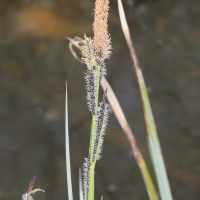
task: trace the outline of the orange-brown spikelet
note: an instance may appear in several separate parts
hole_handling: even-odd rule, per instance
[[[110,38],[108,35],[107,30],[108,26],[107,23],[109,7],[109,0],[96,0],[95,4],[94,15],[93,32],[94,30],[94,47],[98,58],[97,60],[101,62],[102,61],[103,61],[110,56],[111,52],[110,51],[111,47],[110,42]]]

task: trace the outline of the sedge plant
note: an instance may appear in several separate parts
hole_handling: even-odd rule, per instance
[[[94,178],[96,162],[100,159],[100,155],[102,151],[103,139],[103,135],[105,134],[105,130],[107,123],[108,116],[110,109],[109,103],[106,103],[107,89],[104,92],[103,98],[100,104],[99,101],[99,88],[102,77],[106,74],[106,70],[105,59],[109,58],[111,54],[111,41],[107,31],[107,22],[109,6],[109,0],[96,0],[95,4],[94,21],[93,25],[94,39],[88,38],[85,34],[83,43],[81,47],[82,58],[83,62],[87,65],[87,69],[85,79],[86,80],[87,100],[88,107],[92,115],[91,129],[89,151],[88,156],[85,160],[83,167],[83,182],[84,200],[94,200]]]
[[[87,99],[88,107],[92,114],[91,132],[90,141],[89,154],[85,161],[83,171],[84,200],[94,200],[94,174],[96,162],[100,157],[99,155],[102,149],[102,137],[104,133],[109,110],[109,106],[105,102],[107,94],[107,88],[108,90],[108,100],[112,108],[114,113],[132,146],[133,152],[143,177],[150,200],[158,200],[157,194],[148,169],[136,142],[133,134],[116,97],[111,87],[105,78],[106,70],[104,60],[110,57],[111,51],[110,38],[107,32],[108,3],[108,0],[96,0],[95,7],[93,30],[94,32],[94,39],[88,38],[85,34],[84,40],[76,36],[74,39],[68,38],[70,41],[69,48],[76,59],[80,61],[72,49],[72,44],[81,50],[82,54],[82,60],[87,66],[86,78]],[[68,134],[68,127],[66,126],[66,159],[68,186],[68,191],[69,199],[72,200],[71,176],[69,162],[70,164],[68,145],[69,147]],[[98,107],[99,85],[101,82],[104,92],[102,103]],[[80,185],[80,200],[82,197],[82,188]],[[67,125],[67,110],[66,110],[66,123]],[[67,96],[66,98],[66,107],[67,109]],[[80,176],[79,174],[79,185],[80,183]]]

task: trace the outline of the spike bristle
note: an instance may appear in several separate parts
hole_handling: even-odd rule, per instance
[[[84,200],[88,200],[89,183],[90,165],[90,158],[88,154],[88,158],[85,158],[85,162],[83,164],[83,180],[84,196]]]
[[[105,106],[105,110],[104,117],[103,121],[102,128],[99,140],[99,147],[98,147],[99,149],[97,159],[98,161],[101,157],[101,155],[100,155],[102,151],[103,142],[104,140],[103,136],[105,135],[105,130],[107,125],[109,114],[109,113],[111,110],[109,104],[106,103]]]
[[[93,151],[93,162],[95,159],[97,153],[98,155],[97,159],[98,158],[99,160],[100,156],[101,149],[103,142],[103,138],[102,136],[104,135],[106,126],[107,124],[108,114],[110,109],[108,104],[106,104],[107,90],[107,88],[104,93],[103,99],[101,103],[99,108],[98,109],[98,113],[96,125],[95,138],[94,146]]]
[[[100,82],[101,84],[102,77],[106,75],[107,75],[106,72],[107,70],[105,65],[104,62],[102,62],[100,72]]]
[[[86,96],[88,106],[90,111],[91,111],[94,116],[95,114],[95,102],[96,96],[95,91],[96,81],[95,83],[96,74],[96,70],[90,69],[92,70],[87,70],[85,78],[86,82],[87,98]]]
[[[29,193],[30,193],[33,187],[35,179],[35,176],[34,176],[31,181],[29,185],[28,192]]]

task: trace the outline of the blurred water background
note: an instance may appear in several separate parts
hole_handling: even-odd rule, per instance
[[[33,196],[37,200],[56,200],[67,199],[67,192],[65,162],[64,125],[65,81],[68,80],[68,94],[70,143],[74,199],[78,200],[78,170],[88,153],[91,114],[87,109],[84,76],[86,66],[75,60],[71,54],[65,36],[71,37],[78,36],[83,37],[84,33],[92,37],[93,10],[94,0],[0,0],[0,7],[0,199],[5,200],[21,199],[21,195],[26,191],[33,176],[37,176],[34,188],[42,188],[47,192]],[[125,10],[133,42],[137,52],[148,90],[163,152],[174,199],[189,200],[200,200],[200,68],[200,0],[194,0],[123,0]],[[142,177],[132,153],[131,147],[112,112],[107,129],[102,156],[96,167],[95,199],[99,199],[102,194],[106,200],[117,199],[147,200],[148,198]],[[109,31],[112,38],[113,51],[111,59],[106,62],[108,71],[107,78],[115,92],[126,116],[154,179],[153,173],[146,142],[146,132],[141,101],[135,74],[120,24],[116,0],[110,0]]]

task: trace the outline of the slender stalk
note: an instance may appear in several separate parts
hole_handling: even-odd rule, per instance
[[[68,108],[67,91],[67,81],[66,84],[66,94],[65,111],[65,140],[66,156],[66,167],[67,177],[68,193],[68,198],[69,200],[73,200],[72,187],[71,174],[70,159],[69,142],[68,124]]]
[[[95,164],[93,164],[95,163],[91,164],[90,169],[90,174],[89,185],[89,189],[88,200],[94,200],[94,178],[95,168]]]

